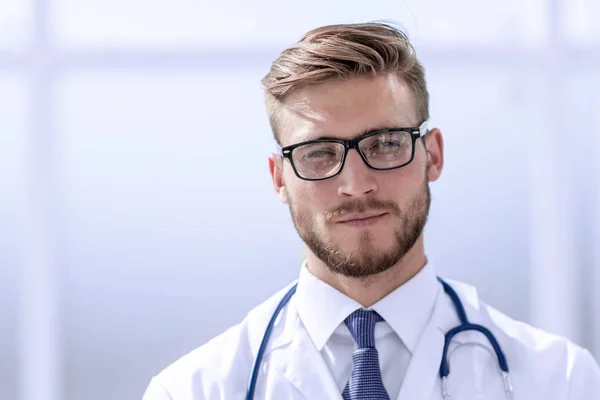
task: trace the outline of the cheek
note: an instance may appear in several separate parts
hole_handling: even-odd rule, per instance
[[[327,201],[329,197],[326,192],[327,188],[323,187],[323,182],[313,182],[301,180],[294,176],[295,177],[288,178],[288,183],[286,186],[288,197],[294,209],[298,212],[312,216],[323,214],[331,208],[331,200]]]
[[[415,194],[421,190],[424,184],[426,178],[425,173],[425,168],[417,163],[411,163],[409,166],[395,170],[385,171],[386,174],[381,181],[379,187],[382,194],[382,198],[390,198],[394,199],[401,204],[413,198]]]
[[[322,182],[305,182],[301,189],[299,200],[306,204],[307,209],[310,209],[313,214],[322,214],[329,210],[335,202],[336,198],[330,195],[331,187],[330,182],[324,181]]]

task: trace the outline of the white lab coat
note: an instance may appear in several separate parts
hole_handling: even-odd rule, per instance
[[[496,337],[506,356],[512,379],[514,400],[600,400],[600,368],[589,352],[562,338],[552,335],[511,319],[480,301],[474,288],[458,282],[448,281],[460,297],[470,321],[488,327]],[[250,372],[266,327],[274,309],[288,288],[284,289],[251,311],[243,321],[194,351],[176,361],[152,379],[142,400],[230,400],[245,399]],[[278,318],[262,362],[254,399],[276,400],[303,399],[307,400],[330,399],[341,400],[341,395],[322,356],[313,344],[299,317],[292,298]],[[450,345],[450,372],[448,380],[448,391],[452,399],[477,399],[496,400],[506,399],[502,377],[497,361],[488,342],[481,333],[469,331],[457,335]],[[438,374],[444,341],[444,333],[459,323],[454,307],[440,285],[432,317],[414,351],[397,400],[441,400],[441,381]]]

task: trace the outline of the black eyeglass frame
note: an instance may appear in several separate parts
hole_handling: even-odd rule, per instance
[[[425,136],[428,130],[428,120],[426,120],[418,127],[413,127],[395,128],[373,131],[363,136],[352,139],[317,139],[298,143],[283,147],[278,146],[278,153],[284,158],[288,159],[296,176],[300,179],[308,181],[318,181],[333,178],[341,172],[344,166],[347,155],[350,149],[355,149],[358,153],[365,164],[370,168],[376,170],[391,170],[401,168],[411,163],[414,158],[416,143],[418,139]],[[392,132],[408,132],[411,136],[412,142],[411,155],[409,160],[405,163],[398,166],[387,168],[377,168],[370,165],[366,157],[360,149],[359,144],[362,140],[380,134],[389,133]],[[304,145],[316,143],[338,143],[344,145],[345,149],[338,170],[332,175],[322,178],[306,178],[300,175],[297,170],[292,157],[292,153],[294,149]]]

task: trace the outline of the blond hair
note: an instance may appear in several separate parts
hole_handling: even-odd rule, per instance
[[[345,79],[355,77],[373,77],[385,74],[394,73],[405,81],[413,94],[418,117],[421,121],[429,118],[429,97],[426,86],[424,69],[418,60],[414,49],[407,37],[401,30],[387,23],[372,22],[357,24],[343,24],[324,26],[310,31],[295,45],[283,51],[273,63],[269,72],[262,80],[265,93],[266,108],[275,139],[278,140],[278,115],[286,97],[296,89],[324,82],[333,79]]]

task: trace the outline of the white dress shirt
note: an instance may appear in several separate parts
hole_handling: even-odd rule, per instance
[[[383,383],[390,398],[397,398],[414,349],[432,314],[439,285],[432,266],[427,264],[417,275],[369,308],[376,311],[385,321],[377,323],[375,329],[375,346],[378,351]],[[353,366],[352,354],[356,346],[355,342],[344,322],[349,315],[358,309],[363,308],[360,304],[314,276],[304,264],[300,272],[295,299],[299,316],[311,339],[328,366],[341,394],[350,377]]]

